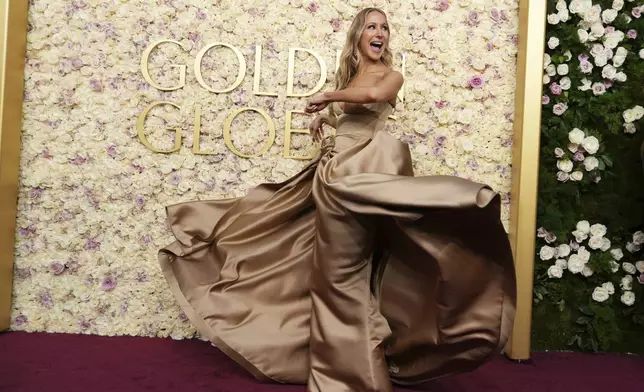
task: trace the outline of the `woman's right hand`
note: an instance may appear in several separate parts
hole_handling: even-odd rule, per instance
[[[329,118],[327,114],[321,114],[316,116],[310,124],[309,127],[310,134],[312,138],[316,143],[322,140],[324,136],[324,130],[323,128],[324,124],[330,124]]]

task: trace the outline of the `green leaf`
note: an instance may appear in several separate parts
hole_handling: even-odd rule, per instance
[[[594,316],[595,314],[595,312],[587,305],[581,305],[579,308],[580,311],[584,314],[588,316]]]
[[[611,168],[613,167],[613,163],[609,156],[605,155],[600,156],[600,158],[604,163],[605,163],[607,167]]]
[[[576,323],[582,325],[586,325],[590,323],[591,319],[591,318],[581,316],[583,317],[579,317],[576,321]]]

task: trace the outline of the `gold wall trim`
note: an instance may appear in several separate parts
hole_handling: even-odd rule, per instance
[[[24,85],[24,69],[28,16],[28,0],[0,0],[0,223],[0,331],[9,328],[10,323],[16,216],[17,212],[17,200],[19,184],[19,167],[21,143],[23,91]]]
[[[539,166],[543,60],[545,40],[546,14],[546,0],[519,0],[519,40],[515,102],[510,221],[510,237],[514,254],[517,278],[517,311],[512,336],[504,352],[512,359],[523,360],[530,358],[530,340],[531,334],[533,281],[535,254],[536,224]]]

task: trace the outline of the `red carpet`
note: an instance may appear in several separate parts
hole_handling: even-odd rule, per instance
[[[106,337],[53,334],[30,334],[19,332],[0,333],[0,392],[107,392],[169,391],[186,392],[305,392],[304,386],[261,384],[207,342],[192,340],[177,341],[166,339],[123,337]],[[581,391],[588,392],[627,391],[644,391],[644,358],[624,355],[591,355],[567,353],[535,353],[530,363],[518,364],[501,357],[473,372],[429,383],[421,388],[396,390],[401,391],[465,392],[556,392]]]

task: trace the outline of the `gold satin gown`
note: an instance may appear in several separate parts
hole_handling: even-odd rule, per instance
[[[323,140],[320,154],[297,175],[279,184],[261,184],[239,199],[188,202],[167,207],[168,220],[176,241],[159,252],[159,259],[166,278],[182,309],[199,331],[225,353],[259,379],[308,385],[308,392],[391,392],[391,382],[406,385],[471,370],[500,352],[508,339],[515,314],[515,273],[509,241],[500,221],[500,197],[486,186],[456,177],[444,176],[414,177],[409,147],[383,130],[392,106],[387,102],[365,105],[344,114],[337,103],[331,107],[338,116],[336,136]]]

